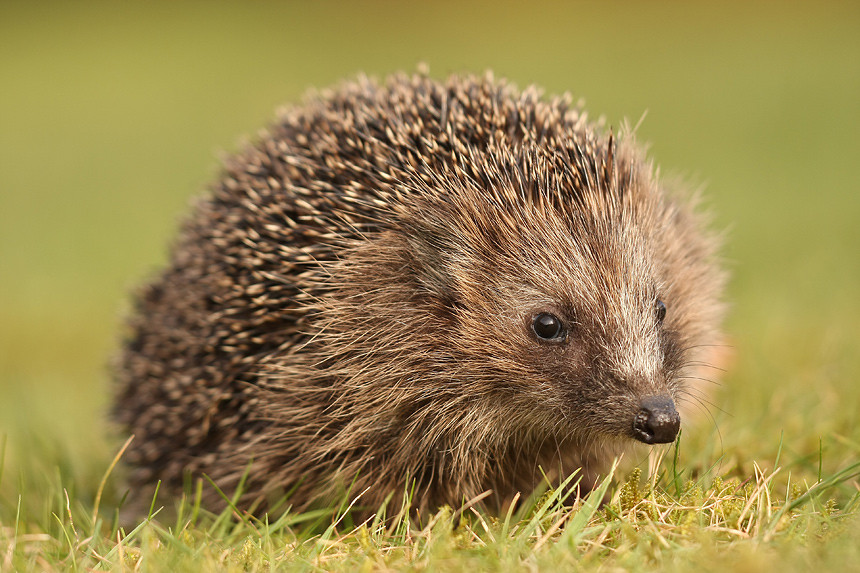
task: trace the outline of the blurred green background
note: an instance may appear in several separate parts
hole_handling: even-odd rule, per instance
[[[311,86],[323,87],[362,72],[377,76],[427,63],[433,76],[490,69],[522,86],[535,82],[551,93],[568,91],[616,128],[626,118],[634,125],[648,112],[638,131],[662,171],[703,185],[718,228],[727,230],[726,258],[732,273],[728,330],[735,353],[712,411],[719,430],[708,422],[688,429],[689,450],[729,468],[763,457],[772,460],[784,434],[783,461],[790,465],[817,458],[822,443],[826,465],[840,466],[860,453],[860,176],[860,5],[855,2],[567,2],[365,2],[339,3],[237,2],[4,2],[0,3],[0,438],[7,436],[6,468],[0,490],[9,494],[28,480],[36,457],[94,488],[118,444],[107,439],[108,360],[116,348],[128,290],[158,268],[190,196],[200,192],[217,172],[218,156],[267,123],[277,105],[298,100]]]

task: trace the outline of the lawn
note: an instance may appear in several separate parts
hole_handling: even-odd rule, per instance
[[[607,3],[325,3],[2,3],[0,11],[0,570],[132,569],[155,570],[257,570],[281,567],[354,570],[596,569],[741,570],[860,569],[860,179],[860,8],[853,3]],[[628,456],[605,485],[612,502],[601,507],[558,490],[537,495],[510,516],[444,509],[420,523],[396,517],[402,508],[387,508],[389,519],[357,524],[338,507],[324,513],[272,515],[262,522],[230,511],[215,517],[190,501],[177,515],[117,525],[117,509],[124,492],[120,467],[110,470],[125,438],[112,430],[106,413],[112,390],[107,366],[118,344],[129,291],[160,266],[186,205],[217,174],[218,160],[271,119],[276,107],[360,72],[378,76],[416,68],[421,61],[440,79],[451,72],[492,70],[522,87],[535,82],[551,93],[567,91],[614,127],[629,119],[662,171],[702,187],[716,227],[726,232],[725,259],[730,272],[727,365],[706,417],[684,426],[680,445]]]

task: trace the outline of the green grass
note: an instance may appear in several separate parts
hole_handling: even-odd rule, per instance
[[[56,478],[39,492],[48,498],[28,508],[22,498],[2,509],[15,517],[0,530],[3,570],[76,570],[109,569],[262,571],[282,567],[312,570],[442,569],[447,570],[493,570],[532,567],[588,569],[595,566],[631,569],[745,566],[805,570],[820,558],[816,551],[824,543],[838,551],[823,556],[843,568],[843,560],[860,558],[855,515],[860,493],[838,502],[840,485],[860,477],[860,461],[811,485],[756,466],[747,480],[705,476],[693,480],[677,467],[677,458],[664,463],[656,458],[654,472],[643,484],[639,467],[632,470],[619,487],[613,487],[614,470],[585,500],[572,493],[577,477],[574,473],[563,485],[498,516],[484,514],[468,504],[460,509],[443,508],[433,515],[416,517],[407,507],[383,508],[365,522],[354,523],[348,509],[361,498],[348,498],[336,509],[255,517],[230,508],[219,515],[207,514],[194,500],[181,502],[172,521],[161,520],[156,498],[148,518],[127,528],[118,527],[119,513],[99,510],[100,491],[94,504],[76,499]],[[600,504],[611,487],[614,491],[610,503]]]
[[[0,570],[31,569],[255,570],[285,565],[313,569],[596,569],[759,570],[860,569],[858,506],[860,446],[860,179],[856,163],[860,153],[860,9],[851,3],[529,3],[394,3],[374,1],[339,5],[272,3],[0,3],[0,469]],[[670,448],[652,480],[642,451],[624,461],[608,488],[613,502],[592,512],[580,501],[543,498],[510,517],[444,511],[424,525],[397,519],[361,527],[333,511],[319,515],[272,515],[269,525],[229,513],[214,517],[190,505],[179,520],[159,515],[118,532],[114,517],[123,493],[120,469],[111,472],[95,512],[100,485],[124,439],[111,431],[105,413],[111,392],[106,366],[115,347],[128,290],[160,265],[185,203],[215,175],[218,154],[263,125],[277,105],[361,71],[378,75],[414,67],[423,60],[438,78],[452,71],[494,69],[497,75],[585,98],[588,110],[615,125],[647,115],[638,131],[664,172],[703,182],[719,228],[728,229],[725,255],[732,274],[728,330],[733,350],[709,415],[685,426],[679,452]],[[639,486],[632,487],[633,467],[643,468]]]

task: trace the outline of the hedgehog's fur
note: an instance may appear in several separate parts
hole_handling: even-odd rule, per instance
[[[117,368],[120,387],[115,408],[118,420],[135,438],[127,454],[133,494],[146,496],[157,479],[175,493],[187,478],[205,474],[229,494],[246,474],[241,503],[259,508],[289,490],[293,507],[328,501],[350,484],[370,509],[410,482],[417,508],[458,503],[491,489],[500,504],[518,491],[529,492],[546,475],[566,475],[580,466],[588,483],[628,441],[640,398],[651,395],[690,396],[688,381],[705,356],[703,349],[717,341],[723,276],[715,262],[715,241],[683,198],[666,193],[630,136],[613,139],[562,98],[545,101],[535,88],[520,91],[495,79],[457,76],[442,84],[423,75],[396,76],[381,84],[362,78],[288,110],[252,145],[230,160],[210,196],[201,200],[185,224],[167,269],[139,294],[129,337]],[[535,314],[546,310],[560,316],[569,330],[564,342],[538,340],[530,324]],[[663,325],[657,322],[653,306],[659,298],[669,309]],[[203,499],[215,505],[219,495],[207,485]]]

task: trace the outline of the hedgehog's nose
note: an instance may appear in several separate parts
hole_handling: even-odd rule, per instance
[[[641,400],[640,409],[634,419],[633,426],[633,437],[638,440],[647,444],[670,443],[674,441],[678,433],[680,425],[680,417],[672,400],[668,397],[652,396]]]

